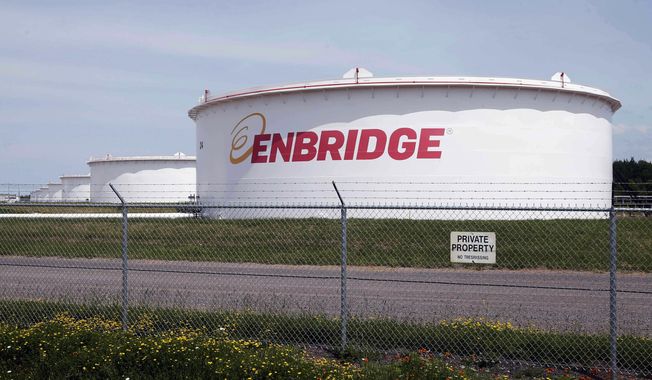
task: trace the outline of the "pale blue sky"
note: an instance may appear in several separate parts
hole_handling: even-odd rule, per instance
[[[379,76],[438,75],[494,76],[548,79],[555,71],[564,71],[577,83],[605,90],[624,103],[614,118],[614,158],[652,159],[652,1],[318,1],[185,1],[173,2],[3,1],[0,10],[0,183],[44,183],[63,174],[88,172],[85,162],[90,155],[130,155],[171,154],[180,150],[194,155],[194,124],[185,114],[206,87],[218,93],[259,85],[337,78],[353,66],[364,66]]]

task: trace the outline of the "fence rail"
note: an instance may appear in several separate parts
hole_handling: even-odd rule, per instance
[[[186,325],[219,331],[226,329],[235,336],[340,350],[402,351],[423,348],[452,355],[562,367],[611,369],[611,375],[652,376],[652,219],[647,208],[573,207],[513,207],[478,205],[350,205],[339,192],[324,204],[235,204],[177,203],[10,203],[0,209],[0,319],[10,323],[29,323],[65,311],[81,316],[98,314],[121,321],[125,328],[147,315],[160,327]],[[451,232],[495,233],[496,264],[456,263],[451,261]]]

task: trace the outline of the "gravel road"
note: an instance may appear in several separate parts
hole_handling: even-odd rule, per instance
[[[511,322],[520,326],[531,326],[560,331],[607,332],[609,323],[609,275],[604,273],[536,270],[470,270],[348,267],[348,292],[351,315],[363,317],[387,317],[399,320],[419,322],[466,317],[479,317]],[[130,302],[134,304],[183,307],[205,310],[222,309],[251,309],[264,312],[340,314],[340,268],[331,266],[300,266],[176,261],[130,260],[129,265]],[[14,257],[0,257],[0,299],[31,299],[119,303],[122,277],[120,260]],[[618,274],[618,312],[619,332],[652,337],[652,274]]]

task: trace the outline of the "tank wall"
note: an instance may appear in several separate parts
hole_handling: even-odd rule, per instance
[[[613,113],[607,102],[586,96],[525,89],[415,88],[368,88],[257,97],[216,104],[200,112],[197,119],[197,172],[198,192],[203,202],[230,202],[245,199],[269,203],[296,203],[302,200],[338,202],[330,181],[338,182],[345,198],[351,204],[407,204],[476,205],[586,207],[590,205],[609,207],[611,200],[612,137],[610,121]],[[254,135],[261,133],[264,124],[265,134],[279,133],[286,141],[288,132],[312,131],[321,137],[323,131],[342,131],[346,137],[350,130],[382,130],[388,139],[398,128],[409,128],[417,133],[426,129],[444,130],[439,139],[441,158],[417,159],[417,153],[406,159],[395,159],[385,150],[378,159],[355,160],[359,145],[350,160],[335,160],[327,153],[324,160],[313,159],[301,162],[286,162],[280,158],[273,162],[252,163],[252,154],[235,163],[253,147]],[[268,142],[261,155],[269,162],[272,142]],[[342,159],[346,149],[342,147],[340,153]]]
[[[46,186],[45,188],[40,188],[39,191],[40,189],[39,197],[38,195],[39,202],[47,202],[49,199],[49,192]]]
[[[127,202],[135,203],[142,202],[188,202],[188,197],[195,194],[196,188],[196,177],[195,162],[187,160],[171,161],[113,161],[90,163],[91,173],[90,196],[92,202],[109,202],[113,203],[120,202],[109,186],[109,182],[113,184]]]
[[[61,184],[48,184],[48,192],[47,201],[50,202],[61,202],[63,198],[62,199],[63,189],[63,185]]]
[[[63,187],[62,197],[63,201],[72,202],[86,202],[90,200],[90,177],[64,177],[61,179]]]

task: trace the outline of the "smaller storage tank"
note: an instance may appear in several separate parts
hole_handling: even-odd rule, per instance
[[[41,202],[46,202],[49,200],[49,196],[48,187],[46,186],[39,188],[38,201]]]
[[[63,186],[61,183],[48,183],[48,197],[47,201],[52,202],[61,202],[62,200]]]
[[[30,194],[30,202],[40,202],[40,198],[42,194],[42,190],[40,188],[33,190]]]
[[[91,180],[90,174],[85,175],[66,175],[59,177],[63,186],[62,200],[66,202],[88,202],[90,199],[90,188]]]
[[[120,202],[108,184],[113,184],[127,203],[171,203],[188,202],[190,196],[194,196],[196,189],[196,158],[182,153],[178,153],[168,156],[154,156],[114,157],[109,154],[101,158],[91,158],[88,162],[90,169],[90,202],[103,202],[114,203]]]

